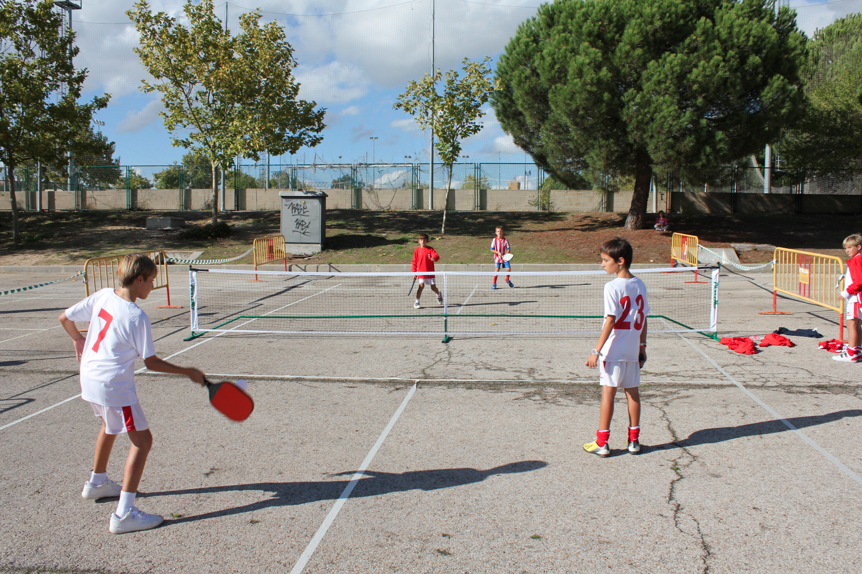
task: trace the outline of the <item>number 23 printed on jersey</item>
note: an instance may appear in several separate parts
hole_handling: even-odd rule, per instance
[[[620,317],[614,324],[614,329],[619,330],[631,330],[631,323],[628,319],[631,309],[631,300],[629,296],[624,296],[619,300],[623,306],[623,310]],[[638,295],[634,302],[639,306],[635,316],[634,327],[635,330],[641,330],[644,322],[644,299],[642,295]]]

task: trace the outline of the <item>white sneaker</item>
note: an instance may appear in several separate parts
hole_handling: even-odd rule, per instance
[[[110,520],[110,532],[114,534],[119,534],[150,529],[155,528],[163,522],[163,517],[159,515],[145,513],[137,509],[137,507],[131,507],[133,508],[122,517],[112,514]]]
[[[442,305],[443,303],[443,296],[441,295],[437,295],[437,302]]]
[[[413,305],[415,309],[419,309],[420,307],[420,301],[418,300],[416,300]]]
[[[852,350],[849,347],[844,349],[841,353],[832,357],[833,360],[840,362],[858,363],[862,363],[862,353]]]
[[[121,485],[107,478],[106,482],[98,486],[94,486],[90,481],[86,481],[81,495],[84,499],[88,499],[92,500],[109,497],[119,497],[122,489]]]

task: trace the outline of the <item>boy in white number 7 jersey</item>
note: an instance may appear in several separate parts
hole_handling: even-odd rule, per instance
[[[93,471],[82,492],[82,498],[93,499],[120,496],[117,510],[110,518],[109,531],[116,534],[153,528],[162,522],[162,516],[142,513],[134,505],[135,496],[152,443],[152,435],[137,396],[134,378],[135,359],[140,356],[149,370],[184,375],[204,386],[204,375],[199,369],[179,367],[158,358],[155,354],[149,317],[135,303],[136,299],[146,299],[154,287],[157,268],[153,261],[141,253],[123,256],[118,266],[117,279],[121,286],[115,290],[110,288],[102,289],[63,312],[58,319],[74,341],[76,357],[80,362],[80,379],[83,399],[91,404],[95,415],[103,420],[96,444]],[[125,468],[124,482],[121,486],[107,478],[107,464],[116,436],[122,433],[128,433],[131,445]],[[75,321],[90,321],[86,340],[75,325]]]
[[[586,451],[603,457],[610,454],[608,442],[616,392],[618,387],[624,388],[627,399],[629,420],[628,437],[628,451],[636,455],[640,450],[639,438],[640,426],[640,399],[639,395],[640,369],[646,360],[647,317],[649,310],[644,283],[629,272],[634,251],[626,239],[618,237],[604,243],[601,247],[602,268],[609,274],[615,274],[616,278],[606,284],[604,288],[604,324],[598,341],[586,363],[588,367],[600,366],[600,383],[602,390],[599,430],[595,441],[584,445]]]

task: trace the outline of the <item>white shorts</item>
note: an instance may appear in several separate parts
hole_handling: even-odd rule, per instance
[[[847,301],[845,299],[845,320],[849,321],[850,320],[855,319],[862,318],[862,307],[859,303]]]
[[[112,407],[91,403],[95,416],[102,418],[106,426],[106,433],[110,435],[116,435],[124,433],[128,431],[141,431],[149,429],[148,423],[143,411],[139,403],[129,406],[123,407]]]
[[[621,388],[631,388],[638,387],[640,383],[640,370],[638,362],[621,362],[599,361],[600,377],[600,385],[605,386]]]
[[[418,280],[420,284],[435,285],[436,283],[435,279],[436,278],[433,277],[429,278],[419,278]]]

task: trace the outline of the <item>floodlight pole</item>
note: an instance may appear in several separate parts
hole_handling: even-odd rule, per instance
[[[432,109],[432,120],[430,134],[430,143],[429,154],[430,158],[429,165],[429,186],[428,209],[433,210],[434,169],[434,114]],[[432,84],[432,88],[436,93],[436,85],[433,81],[436,73],[435,50],[436,0],[432,0]]]
[[[71,35],[73,29],[72,22],[72,16],[73,10],[80,10],[82,7],[82,0],[72,1],[74,0],[56,0],[53,5],[67,12],[68,20],[68,27],[66,30],[66,35]],[[68,168],[67,187],[68,191],[72,191],[72,185],[74,161],[73,151],[68,151]],[[58,95],[61,101],[68,91],[64,83],[63,84]],[[70,51],[69,55],[71,63],[71,53],[72,47],[70,43]],[[83,209],[83,200],[80,205]],[[64,17],[64,26],[66,21]]]

